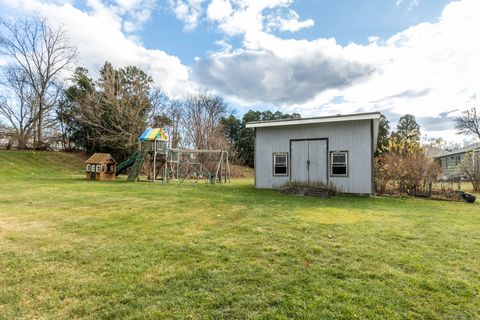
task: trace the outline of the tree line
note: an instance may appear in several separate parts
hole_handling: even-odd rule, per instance
[[[117,68],[106,61],[95,78],[85,67],[74,67],[77,55],[77,49],[70,44],[67,35],[61,26],[54,28],[44,19],[1,21],[0,26],[0,54],[8,59],[8,63],[0,68],[0,114],[6,127],[11,128],[18,148],[48,149],[52,143],[60,143],[66,151],[83,150],[88,153],[99,152],[109,152],[120,160],[124,159],[136,149],[138,137],[147,126],[165,128],[171,148],[229,149],[239,163],[253,166],[254,131],[245,129],[245,123],[250,121],[298,118],[300,114],[250,110],[240,119],[234,116],[234,112],[222,97],[203,92],[189,95],[180,99],[170,98],[155,85],[152,77],[136,66]]]

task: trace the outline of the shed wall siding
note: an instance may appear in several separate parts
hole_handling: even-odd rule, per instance
[[[290,176],[273,176],[272,159],[272,154],[276,152],[290,152],[290,139],[311,139],[328,138],[328,151],[349,151],[349,173],[348,177],[329,177],[329,181],[343,193],[357,193],[368,194],[372,193],[372,172],[371,129],[369,120],[356,121],[292,126],[274,127],[256,128],[256,140],[255,153],[256,161],[255,166],[256,188],[279,188],[290,181]]]

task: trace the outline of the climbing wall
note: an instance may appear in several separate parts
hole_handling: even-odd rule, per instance
[[[137,181],[144,163],[148,153],[145,151],[140,151],[137,158],[130,171],[128,177],[128,181]]]

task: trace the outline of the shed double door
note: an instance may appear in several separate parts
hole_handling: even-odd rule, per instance
[[[300,141],[291,141],[291,182],[307,185],[326,184],[328,180],[327,175],[327,140],[302,140]]]

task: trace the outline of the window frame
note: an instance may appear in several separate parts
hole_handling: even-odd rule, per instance
[[[272,172],[273,176],[286,177],[290,176],[289,175],[289,153],[287,152],[274,152],[272,155]],[[276,173],[275,168],[276,170],[276,156],[279,155],[285,156],[285,173]]]
[[[349,151],[345,150],[339,150],[337,151],[331,151],[330,154],[330,161],[329,165],[330,171],[330,176],[333,177],[349,177]],[[345,156],[345,174],[335,174],[333,173],[334,163],[333,159],[335,155],[339,155],[337,154],[344,154]]]

